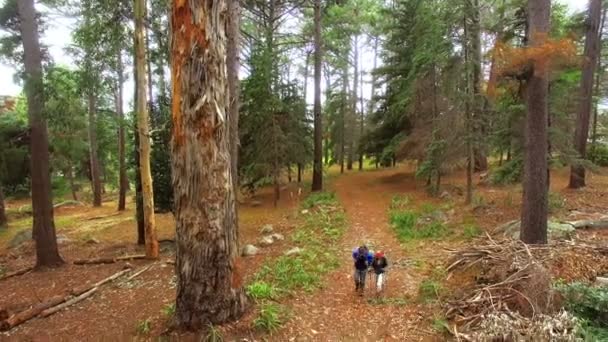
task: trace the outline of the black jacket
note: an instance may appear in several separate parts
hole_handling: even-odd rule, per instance
[[[373,263],[372,261],[372,266],[376,274],[380,274],[384,272],[384,270],[388,265],[387,259],[384,257],[380,257],[382,258],[374,258]]]

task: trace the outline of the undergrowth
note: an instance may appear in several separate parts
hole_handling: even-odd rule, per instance
[[[569,284],[559,283],[555,286],[563,298],[566,309],[580,319],[585,341],[608,341],[608,287],[593,287],[583,283],[574,282]]]
[[[345,230],[346,218],[334,194],[325,192],[311,194],[302,202],[302,207],[310,210],[300,216],[300,224],[291,237],[292,242],[302,249],[302,253],[286,256],[281,256],[265,263],[254,277],[253,281],[247,286],[247,294],[260,305],[260,312],[254,323],[255,327],[272,333],[285,321],[284,316],[285,311],[271,301],[278,301],[284,296],[298,290],[311,291],[319,287],[323,275],[339,266],[338,252],[336,243]]]
[[[409,199],[400,197],[393,197],[389,211],[389,221],[398,238],[402,242],[406,242],[414,240],[427,239],[437,239],[448,235],[450,231],[443,222],[440,217],[441,211],[432,204],[428,203],[422,204],[420,210],[416,211],[408,209]]]

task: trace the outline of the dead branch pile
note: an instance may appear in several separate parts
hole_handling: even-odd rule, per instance
[[[559,296],[555,296],[552,286],[552,274],[556,264],[563,264],[563,254],[570,254],[578,256],[592,255],[601,259],[602,249],[591,245],[573,242],[562,242],[545,246],[529,246],[518,240],[508,239],[494,240],[489,236],[476,241],[475,245],[462,250],[450,251],[452,255],[448,262],[447,270],[449,274],[448,278],[473,271],[475,277],[468,286],[463,285],[464,290],[456,297],[444,304],[446,317],[456,324],[463,331],[484,331],[483,326],[499,320],[505,321],[507,317],[513,320],[521,320],[522,328],[512,333],[527,333],[523,326],[534,326],[539,318],[564,321],[552,315],[561,308],[558,302]]]

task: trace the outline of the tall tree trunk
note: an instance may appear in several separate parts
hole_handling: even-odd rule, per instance
[[[323,188],[323,181],[322,176],[323,171],[322,158],[322,135],[323,131],[321,107],[321,87],[320,89],[321,77],[322,47],[321,36],[321,0],[314,0],[314,80],[315,84],[314,105],[313,109],[314,113],[314,153],[313,172],[312,191],[321,191]]]
[[[153,99],[153,86],[152,67],[151,69],[152,62],[150,45],[149,32],[148,28],[150,25],[143,24],[143,31],[145,46],[144,48],[145,54],[144,56],[146,64],[147,80],[147,88],[148,94],[147,99],[149,106],[149,111],[152,112],[154,100]],[[147,0],[143,0],[143,22],[150,22],[150,18],[148,15],[147,4]]]
[[[297,182],[300,183],[301,183],[302,179],[302,165],[301,163],[297,163]]]
[[[324,139],[325,141],[323,145],[324,155],[324,163],[326,166],[330,165],[330,144],[331,128],[328,123],[325,127]],[[328,66],[325,71],[325,82],[326,104],[328,103],[331,96],[331,82],[329,70]],[[329,124],[329,115],[326,108],[326,114],[325,112]]]
[[[134,147],[133,151],[134,155],[135,171],[135,197],[136,211],[137,233],[137,245],[145,245],[145,227],[144,220],[143,201],[141,177],[139,139],[137,120],[135,120],[133,125],[134,139]],[[135,111],[138,107],[138,88],[137,57],[135,52],[133,58],[134,91],[133,93],[134,105]]]
[[[280,173],[279,154],[278,148],[277,135],[279,134],[277,122],[276,115],[273,114],[272,119],[272,142],[274,151],[273,156],[273,174],[274,196],[274,207],[276,208],[278,204],[280,197],[280,190],[279,177]]]
[[[171,42],[173,118],[172,139],[172,164],[175,199],[176,241],[178,246],[176,256],[177,291],[175,320],[178,326],[185,329],[199,329],[210,324],[218,324],[237,319],[244,313],[247,307],[247,299],[242,289],[237,259],[238,249],[236,211],[234,188],[232,184],[229,128],[224,118],[230,102],[226,71],[225,47],[226,7],[225,0],[204,2],[173,0],[172,5],[171,27],[172,37]]]
[[[56,267],[62,265],[63,261],[58,252],[54,222],[51,185],[49,165],[49,147],[47,125],[44,115],[44,90],[42,74],[41,52],[39,42],[35,8],[33,0],[21,0],[17,2],[20,22],[20,27],[24,50],[25,88],[28,106],[28,115],[30,134],[30,167],[33,220],[33,235],[36,247],[36,267]]]
[[[352,102],[351,123],[350,130],[351,138],[349,142],[349,156],[348,169],[351,170],[353,169],[353,165],[355,154],[355,135],[357,115],[358,96],[359,70],[358,60],[359,56],[358,49],[358,35],[354,35],[354,57],[353,64],[354,68],[352,96]]]
[[[89,126],[88,130],[89,138],[90,167],[92,191],[93,191],[93,206],[98,207],[102,205],[102,190],[100,172],[100,168],[98,156],[97,131],[96,104],[96,97],[95,90],[91,89],[88,95],[88,112]]]
[[[149,123],[146,94],[146,56],[144,36],[144,26],[145,0],[135,0],[135,42],[137,77],[137,119],[139,142],[139,157],[142,191],[144,220],[146,256],[149,258],[158,258],[158,243],[156,233],[154,209],[153,196],[153,190],[150,163],[150,158],[151,148],[150,144]]]
[[[463,44],[464,48],[465,68],[464,66],[465,78],[465,98],[466,132],[467,168],[466,171],[466,193],[465,202],[467,205],[472,203],[473,191],[473,175],[475,162],[474,143],[474,128],[471,104],[475,105],[474,88],[471,83],[471,65],[470,50],[474,50],[474,44],[471,44],[469,34],[469,27],[466,14],[463,20],[464,34],[464,40]],[[473,76],[473,78],[473,84],[475,81]]]
[[[599,43],[597,63],[597,69],[595,75],[595,88],[594,93],[597,99],[600,96],[600,82],[603,72],[602,57],[603,31],[605,24],[606,16],[608,7],[604,6],[602,12],[602,17],[599,29],[598,39]],[[594,110],[593,117],[592,134],[591,138],[592,140],[591,147],[592,155],[595,156],[597,141],[598,112],[599,101],[597,100],[594,103]],[[595,159],[591,161],[596,162]]]
[[[533,73],[528,81],[527,92],[527,112],[525,122],[524,167],[522,208],[521,213],[521,239],[524,243],[533,244],[547,244],[547,226],[548,204],[547,169],[548,165],[547,156],[548,147],[547,140],[548,91],[548,66],[544,60],[534,60]],[[528,0],[529,41],[531,46],[540,46],[545,42],[550,26],[550,0]]]
[[[230,101],[229,105],[228,116],[230,135],[230,140],[231,168],[232,180],[236,197],[238,197],[239,189],[238,169],[239,137],[238,125],[239,121],[240,93],[240,86],[238,76],[240,66],[239,57],[240,17],[240,7],[239,0],[226,0],[228,3],[228,24],[226,33],[227,37],[227,66],[228,88]]]
[[[358,160],[359,165],[358,170],[361,171],[363,170],[364,153],[362,143],[364,134],[365,116],[365,112],[363,98],[363,69],[360,65],[360,76],[359,80],[360,84],[359,90],[360,89],[359,97],[360,107],[360,117],[359,115],[360,123],[360,129],[358,142],[359,158],[359,162]]]
[[[0,185],[0,228],[1,228],[5,227],[7,223],[7,219],[5,207],[5,202],[3,190],[1,184]]]
[[[580,96],[580,105],[577,117],[577,124],[575,129],[574,146],[578,153],[581,159],[585,159],[589,129],[591,108],[593,101],[593,85],[595,68],[597,63],[599,48],[599,38],[598,29],[600,25],[602,0],[590,0],[584,51],[585,59],[582,72]],[[579,163],[571,166],[570,180],[569,185],[570,188],[580,188],[585,186],[585,167]]]
[[[78,201],[77,191],[74,180],[73,168],[70,162],[69,164],[65,171],[65,174],[68,179],[73,200]]]
[[[347,123],[346,125],[348,114],[347,96],[348,74],[348,67],[346,64],[343,68],[341,98],[342,96],[341,105],[341,114],[340,112],[341,120],[340,143],[340,173],[343,174],[345,169],[346,139]]]
[[[481,90],[482,75],[481,73],[482,69],[481,34],[480,11],[479,0],[472,0],[468,3],[472,4],[471,13],[472,24],[471,27],[472,75],[472,87],[473,105],[472,122],[474,130],[474,156],[475,160],[474,169],[476,172],[488,170],[488,165],[486,153],[486,146],[484,145],[485,123],[483,116],[483,96]]]
[[[123,73],[122,50],[119,48],[117,59],[117,77],[116,110],[119,122],[118,137],[118,148],[119,170],[119,188],[118,211],[124,211],[126,207],[126,195],[128,184],[125,148],[125,124],[123,108],[123,94],[124,86]]]

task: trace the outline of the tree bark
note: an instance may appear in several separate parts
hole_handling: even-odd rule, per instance
[[[359,90],[360,90],[359,96],[360,108],[360,113],[359,117],[360,121],[360,127],[358,143],[358,153],[359,157],[358,164],[359,162],[358,168],[359,172],[363,170],[363,166],[364,156],[362,144],[364,133],[365,116],[365,112],[363,100],[363,70],[361,66],[360,71],[360,76],[359,80],[360,84]]]
[[[230,100],[228,114],[228,118],[230,133],[231,170],[235,196],[238,196],[239,191],[238,166],[239,142],[239,133],[238,129],[240,101],[240,85],[238,75],[240,66],[239,57],[240,21],[240,5],[239,0],[227,0],[228,4],[228,23],[226,35],[227,35],[227,64],[228,88]]]
[[[134,147],[133,151],[134,155],[135,171],[135,192],[136,212],[137,234],[137,245],[145,245],[145,230],[143,206],[143,201],[141,177],[139,139],[137,120],[135,120],[133,125],[134,139]],[[139,108],[138,103],[138,76],[137,68],[136,55],[134,52],[133,57],[134,92],[134,107],[135,109]]]
[[[5,227],[7,223],[7,219],[5,207],[5,202],[3,190],[1,184],[0,185],[0,228],[1,228]]]
[[[118,137],[118,148],[119,170],[119,188],[118,211],[123,211],[126,207],[126,195],[128,184],[126,164],[125,143],[125,127],[123,107],[123,90],[124,86],[123,73],[122,50],[119,48],[117,59],[117,83],[116,106],[116,110],[119,122]]]
[[[98,207],[102,205],[102,190],[98,155],[97,132],[96,103],[96,94],[94,94],[95,90],[90,89],[88,96],[88,112],[89,126],[88,130],[89,140],[90,167],[92,191],[93,191],[93,206]]]
[[[340,173],[343,174],[345,169],[346,139],[347,124],[346,126],[348,109],[347,102],[347,96],[348,74],[348,66],[344,65],[342,72],[341,108],[340,113],[341,120],[340,141]]]
[[[601,77],[603,73],[602,56],[602,49],[603,31],[605,24],[606,16],[608,7],[603,7],[602,12],[602,17],[599,29],[598,37],[599,43],[597,63],[597,69],[595,75],[595,89],[594,91],[596,98],[600,96],[600,83]],[[595,156],[597,141],[598,112],[599,101],[596,99],[594,106],[593,120],[591,142],[592,146],[591,147],[592,155]],[[591,161],[596,162],[596,159]]]
[[[358,92],[358,80],[359,76],[358,55],[358,35],[355,34],[354,39],[353,62],[354,72],[353,79],[352,98],[350,122],[349,133],[351,138],[349,140],[349,150],[347,168],[348,170],[352,170],[354,161],[355,153],[355,134],[357,114]]]
[[[58,252],[54,222],[49,162],[49,147],[47,125],[44,115],[44,91],[42,73],[41,53],[38,35],[38,28],[33,0],[19,0],[18,5],[18,10],[20,21],[20,27],[24,50],[25,82],[25,89],[28,105],[28,118],[30,131],[31,171],[31,186],[33,217],[33,235],[36,247],[36,267],[56,267],[62,265],[63,261]]]
[[[224,118],[231,105],[226,72],[226,0],[207,1],[203,2],[174,0],[172,4],[171,25],[172,101],[172,173],[175,200],[176,238],[177,251],[176,256],[177,290],[175,319],[178,327],[190,330],[200,329],[210,324],[218,324],[240,318],[247,308],[247,300],[242,288],[237,260],[237,228],[235,199],[231,173],[232,165],[230,142],[230,129]]]
[[[153,198],[153,190],[150,163],[150,156],[151,148],[150,144],[149,123],[146,94],[146,56],[144,36],[144,26],[145,0],[135,0],[135,36],[137,79],[137,118],[139,142],[139,158],[141,178],[143,205],[146,255],[150,258],[158,258],[158,243],[156,233]]]
[[[464,56],[465,88],[465,99],[464,103],[465,107],[466,123],[466,157],[467,161],[466,176],[466,189],[465,204],[471,204],[473,195],[473,176],[475,161],[475,156],[473,144],[474,139],[473,124],[473,115],[471,112],[471,102],[475,103],[474,98],[475,94],[471,82],[471,75],[470,68],[471,64],[470,55],[470,50],[474,49],[474,44],[470,44],[470,39],[466,13],[463,21],[464,33]]]
[[[65,172],[65,174],[67,177],[69,182],[70,188],[72,195],[72,197],[74,201],[78,201],[77,192],[77,191],[74,180],[73,168],[71,164],[70,162]]]
[[[313,172],[312,191],[321,191],[323,188],[323,174],[322,155],[322,138],[323,129],[321,111],[321,87],[320,89],[321,77],[322,47],[321,36],[321,0],[314,0],[314,85],[314,105],[313,109],[314,113],[314,153]]]
[[[548,165],[547,158],[548,145],[547,138],[548,92],[548,66],[545,60],[533,60],[533,75],[528,79],[527,94],[527,112],[525,123],[523,194],[521,216],[521,239],[524,243],[533,244],[547,244],[547,226],[548,204],[547,169]],[[529,41],[531,46],[540,46],[545,42],[550,26],[550,0],[528,0]]]
[[[579,111],[577,117],[577,122],[575,130],[574,146],[582,160],[586,158],[586,153],[591,111],[593,100],[593,90],[594,74],[597,63],[599,47],[599,36],[598,29],[600,25],[602,0],[590,0],[589,4],[589,15],[587,21],[587,28],[584,53],[585,59],[583,66],[581,82]],[[585,167],[578,163],[571,166],[569,188],[580,188],[585,186]]]
[[[300,183],[301,183],[302,179],[302,165],[301,163],[297,163],[297,182]]]

